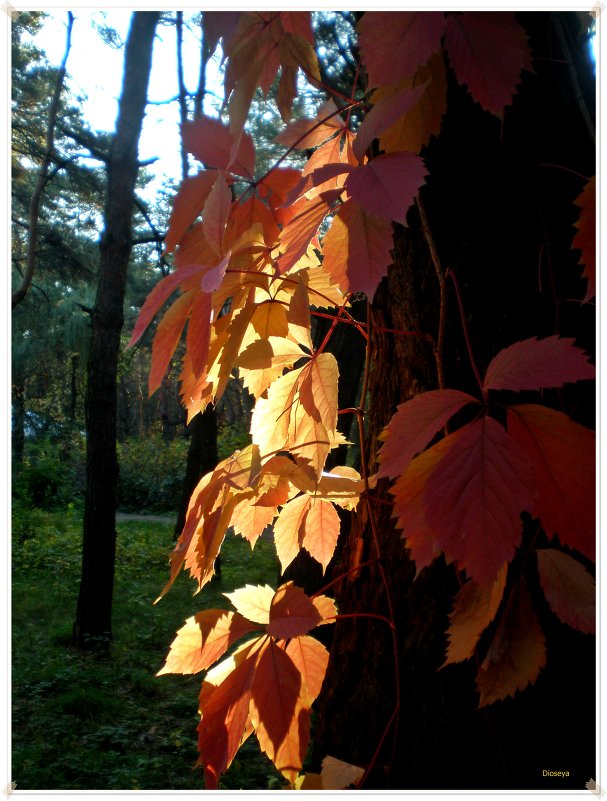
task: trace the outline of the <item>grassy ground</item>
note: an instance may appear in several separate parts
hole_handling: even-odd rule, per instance
[[[50,514],[36,511],[36,525],[19,529],[13,541],[13,774],[18,789],[115,790],[146,789],[202,789],[203,771],[192,768],[196,760],[197,699],[200,676],[156,676],[176,631],[199,608],[230,607],[222,594],[246,583],[268,583],[275,587],[277,572],[273,542],[258,541],[254,552],[239,538],[229,534],[222,550],[222,576],[193,598],[195,583],[182,574],[166,597],[157,606],[151,606],[168,577],[167,559],[172,543],[172,525],[131,521],[118,523],[118,548],[114,603],[114,639],[108,654],[81,653],[69,645],[79,581],[81,521],[76,512]],[[225,789],[274,789],[284,785],[251,736],[221,783]]]

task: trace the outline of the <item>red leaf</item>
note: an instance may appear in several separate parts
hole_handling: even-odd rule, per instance
[[[223,242],[232,199],[232,194],[223,175],[219,175],[205,203],[203,211],[203,234],[217,256],[221,257],[224,253]]]
[[[200,756],[199,760],[205,767],[205,776],[208,770],[217,782],[219,777],[230,765],[239,747],[249,716],[249,707],[251,699],[251,690],[255,676],[259,652],[254,652],[241,661],[211,693],[202,710],[202,716],[198,729],[199,736],[198,745]]]
[[[333,219],[330,228],[323,241],[323,267],[330,274],[332,283],[338,283],[343,293],[362,291],[371,299],[381,279],[387,274],[388,266],[392,263],[393,231],[390,222],[366,211],[354,201],[350,200],[342,204]]]
[[[230,39],[236,28],[241,14],[239,11],[208,11],[204,10],[203,19],[205,43],[208,48],[211,55],[213,54],[220,38],[223,38],[225,47],[225,42]]]
[[[165,252],[172,252],[180,241],[183,235],[203,209],[206,199],[218,176],[218,172],[213,170],[207,170],[199,173],[195,176],[184,178],[178,191],[173,201],[173,207],[165,240]]]
[[[338,131],[343,128],[344,123],[333,100],[331,98],[320,106],[314,118],[300,118],[291,123],[280,133],[275,137],[275,141],[287,147],[294,147],[302,150],[316,147],[324,142]]]
[[[477,675],[477,687],[480,693],[480,707],[514,695],[516,691],[525,689],[529,684],[533,684],[546,662],[545,639],[534,611],[528,589],[522,578],[514,586],[494,637]]]
[[[502,426],[490,417],[485,417],[461,429],[460,435],[429,477],[424,495],[427,521],[439,547],[443,550],[448,561],[456,561],[459,568],[466,570],[467,574],[481,584],[493,581],[503,563],[511,560],[521,536],[520,512],[532,509],[531,476],[527,463],[514,440],[510,438]]]
[[[416,105],[428,86],[428,81],[413,88],[409,86],[375,103],[365,117],[357,133],[353,146],[353,152],[360,162],[373,140],[379,136]]]
[[[196,298],[191,311],[186,340],[187,350],[191,360],[191,365],[196,375],[200,376],[205,373],[210,343],[211,329],[212,295],[206,292],[201,292]]]
[[[559,337],[555,335],[541,340],[531,338],[514,344],[500,351],[489,364],[484,381],[484,389],[503,389],[515,391],[528,390],[538,390],[547,388],[560,387],[565,383],[594,378],[596,369],[588,362],[588,357],[581,349],[574,346],[574,340]]]
[[[350,173],[345,181],[345,187],[352,198],[358,202],[366,211],[389,220],[393,220],[406,224],[406,215],[427,175],[423,160],[418,156],[411,153],[390,153],[381,155]]]
[[[511,12],[491,12],[448,13],[445,33],[445,45],[448,51],[449,60],[459,83],[466,84],[473,98],[485,109],[502,119],[505,107],[511,103],[522,69],[530,67],[528,46],[525,33]]]
[[[398,406],[397,410],[380,436],[384,443],[379,455],[380,466],[377,477],[395,478],[405,472],[411,459],[424,449],[435,435],[456,412],[469,403],[479,403],[474,397],[457,390],[434,390],[419,395],[407,402]]]
[[[573,240],[572,247],[581,251],[579,262],[586,266],[583,275],[588,281],[587,291],[584,300],[589,301],[596,293],[596,178],[592,177],[587,183],[575,203],[581,210],[578,222],[574,224],[579,229]]]
[[[222,656],[240,638],[258,628],[239,614],[231,611],[215,609],[201,611],[187,620],[184,626],[178,630],[176,638],[173,642],[165,664],[157,675],[172,673],[177,674],[193,674],[208,668]]]
[[[510,435],[530,463],[533,473],[533,480],[538,492],[532,513],[540,518],[545,531],[549,537],[557,533],[561,542],[593,559],[595,554],[595,470],[596,458],[594,433],[569,419],[565,414],[537,405],[516,405],[508,409],[508,428]]]
[[[537,553],[540,582],[549,605],[562,622],[584,633],[595,633],[595,609],[596,591],[595,580],[579,562],[564,552],[553,549],[540,549]]]
[[[445,23],[444,12],[420,12],[412,11],[396,12],[382,11],[380,12],[365,12],[360,24],[360,49],[368,75],[370,87],[394,83],[415,73],[440,46]]]
[[[219,119],[204,116],[194,121],[187,121],[183,123],[181,128],[184,145],[187,151],[191,153],[205,165],[225,170],[229,167],[234,172],[247,178],[252,178],[254,173],[255,159],[255,152],[252,140],[249,134],[242,133],[235,160],[231,164],[231,153],[234,143],[234,138],[228,127],[224,126]]]
[[[149,394],[152,395],[160,386],[172,356],[175,350],[195,299],[195,290],[191,290],[177,298],[159,323],[153,340],[151,365],[149,375]]]
[[[279,639],[289,639],[306,633],[319,624],[322,618],[318,610],[306,593],[290,581],[277,589],[270,608],[270,621],[267,627],[268,633]]]
[[[305,686],[300,673],[288,655],[271,640],[262,649],[253,683],[250,708],[251,718],[261,748],[268,756],[277,768],[290,782],[294,782],[303,762],[309,741],[310,729],[310,707]]]

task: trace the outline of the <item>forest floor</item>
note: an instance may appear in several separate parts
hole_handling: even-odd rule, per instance
[[[117,523],[118,534],[112,642],[108,650],[81,652],[70,645],[79,582],[81,519],[75,510],[54,513],[32,510],[13,523],[12,625],[13,712],[12,779],[20,790],[200,790],[203,786],[202,770],[193,770],[196,758],[197,699],[201,676],[155,675],[163,664],[173,638],[185,619],[203,608],[230,608],[223,594],[247,583],[276,585],[278,570],[273,542],[259,540],[253,553],[247,541],[229,534],[222,550],[222,574],[193,599],[196,584],[185,574],[179,576],[169,594],[157,605],[153,605],[168,577],[168,555],[173,544],[173,517],[121,515]],[[223,789],[281,789],[284,783],[251,736],[244,745],[220,784]]]

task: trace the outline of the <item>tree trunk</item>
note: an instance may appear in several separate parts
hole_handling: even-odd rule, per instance
[[[197,414],[188,426],[188,431],[190,438],[187,457],[186,470],[183,483],[182,496],[179,507],[175,530],[175,536],[179,536],[184,526],[188,504],[192,494],[201,477],[215,468],[219,460],[217,449],[217,419],[214,407],[208,406],[202,414]]]
[[[25,382],[23,371],[19,368],[14,368],[12,382],[12,456],[15,463],[19,464],[23,461],[23,457],[25,438]]]
[[[421,192],[422,209],[427,209],[429,228],[424,230],[417,208],[409,214],[409,228],[395,227],[394,263],[372,303],[368,430],[366,444],[369,472],[375,471],[379,435],[398,404],[439,385],[436,357],[431,344],[421,337],[387,334],[382,327],[438,337],[440,284],[428,243],[435,245],[442,264],[455,272],[480,373],[500,349],[530,336],[574,336],[578,345],[594,351],[593,307],[566,301],[584,296],[576,254],[570,251],[577,213],[573,204],[584,182],[554,165],[562,165],[587,177],[594,174],[594,146],[556,27],[560,24],[569,44],[582,87],[592,87],[592,79],[575,26],[575,14],[520,14],[538,58],[502,124],[475,104],[460,87],[450,84],[448,112],[439,135],[425,155],[431,178]],[[340,613],[370,612],[394,618],[396,636],[382,620],[349,619],[336,623],[329,667],[319,704],[314,753],[317,762],[328,754],[370,768],[364,789],[582,789],[595,772],[595,729],[594,644],[591,638],[555,623],[549,612],[536,604],[547,639],[547,664],[533,687],[479,710],[473,660],[443,668],[449,615],[459,576],[441,557],[415,577],[415,567],[390,516],[388,482],[382,480],[367,504],[361,502],[341,555],[340,573],[377,556],[377,561],[344,579],[335,590]],[[447,336],[443,345],[444,385],[478,395],[453,285],[445,287]],[[593,424],[593,389],[579,385],[559,393],[560,408],[585,425]],[[546,779],[544,770],[569,770],[568,778]],[[544,393],[548,403],[558,397]]]
[[[83,554],[81,580],[73,637],[76,644],[81,645],[111,638],[111,615],[115,552],[115,502],[118,471],[116,448],[117,369],[127,268],[132,245],[132,214],[134,193],[138,170],[138,143],[145,109],[155,29],[159,12],[136,12],[133,16],[126,47],[123,86],[116,131],[108,166],[108,180],[105,213],[105,226],[100,245],[100,263],[97,293],[92,318],[92,332],[86,398],[87,460],[86,492],[83,528]]]

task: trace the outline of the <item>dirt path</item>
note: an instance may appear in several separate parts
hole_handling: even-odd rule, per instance
[[[168,525],[174,525],[176,521],[176,515],[170,515],[166,516],[116,512],[116,520],[118,523],[123,522],[134,521],[167,524]]]

